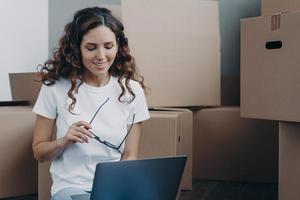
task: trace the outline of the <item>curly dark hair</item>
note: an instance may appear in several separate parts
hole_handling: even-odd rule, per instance
[[[107,26],[115,34],[118,46],[118,50],[114,62],[108,71],[110,75],[118,78],[118,82],[122,90],[118,101],[123,102],[121,98],[125,93],[125,87],[132,96],[131,102],[136,97],[129,84],[130,80],[137,80],[145,91],[146,88],[144,84],[144,77],[139,74],[134,58],[130,54],[128,40],[125,36],[124,32],[124,28],[121,22],[112,15],[110,10],[104,8],[94,7],[90,8],[87,8],[80,10],[75,13],[72,21],[65,26],[64,33],[59,42],[59,48],[53,50],[53,58],[46,61],[39,70],[42,83],[49,86],[55,84],[55,81],[62,77],[71,81],[71,87],[67,94],[72,100],[72,102],[69,106],[69,112],[72,112],[76,103],[76,99],[73,94],[74,90],[77,94],[80,86],[83,82],[83,75],[85,68],[82,62],[82,57],[80,47],[83,37],[90,30],[100,26]],[[122,82],[123,77],[125,80],[125,86]]]

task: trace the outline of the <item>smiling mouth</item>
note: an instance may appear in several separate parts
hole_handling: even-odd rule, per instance
[[[98,71],[99,71],[103,70],[107,67],[103,64],[99,65],[96,65],[95,69]]]
[[[103,66],[107,63],[93,63],[94,65],[99,66]]]

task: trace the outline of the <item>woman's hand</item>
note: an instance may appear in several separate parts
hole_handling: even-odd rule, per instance
[[[88,143],[88,137],[93,138],[92,134],[88,131],[88,130],[92,128],[90,124],[86,122],[82,121],[80,121],[73,123],[69,128],[69,129],[66,135],[62,138],[62,142],[63,142],[65,146],[76,143],[76,142],[83,143]]]
[[[77,122],[71,125],[67,133],[64,137],[52,141],[52,133],[54,128],[55,120],[44,117],[40,115],[37,115],[34,130],[32,146],[35,158],[40,162],[48,161],[49,160],[53,160],[62,153],[67,146],[73,144],[77,142],[83,143],[84,142],[88,142],[88,137],[92,137],[92,133],[89,133],[88,129],[91,129],[91,125],[89,123],[82,121]]]

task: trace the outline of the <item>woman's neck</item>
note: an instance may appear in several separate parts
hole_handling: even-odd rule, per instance
[[[87,74],[86,74],[82,77],[84,77],[84,82],[89,85],[97,87],[101,87],[106,85],[109,81],[110,80],[110,76],[108,72],[107,74],[106,74],[102,76],[91,76]]]

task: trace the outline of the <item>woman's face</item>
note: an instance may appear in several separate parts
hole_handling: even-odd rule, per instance
[[[115,34],[111,30],[111,29],[105,26],[99,26],[90,30],[88,33],[84,35],[80,48],[82,56],[82,61],[84,65],[87,70],[85,70],[85,75],[88,75],[90,77],[103,78],[107,76],[109,69],[113,63],[116,56],[118,50],[118,46],[117,46]]]

